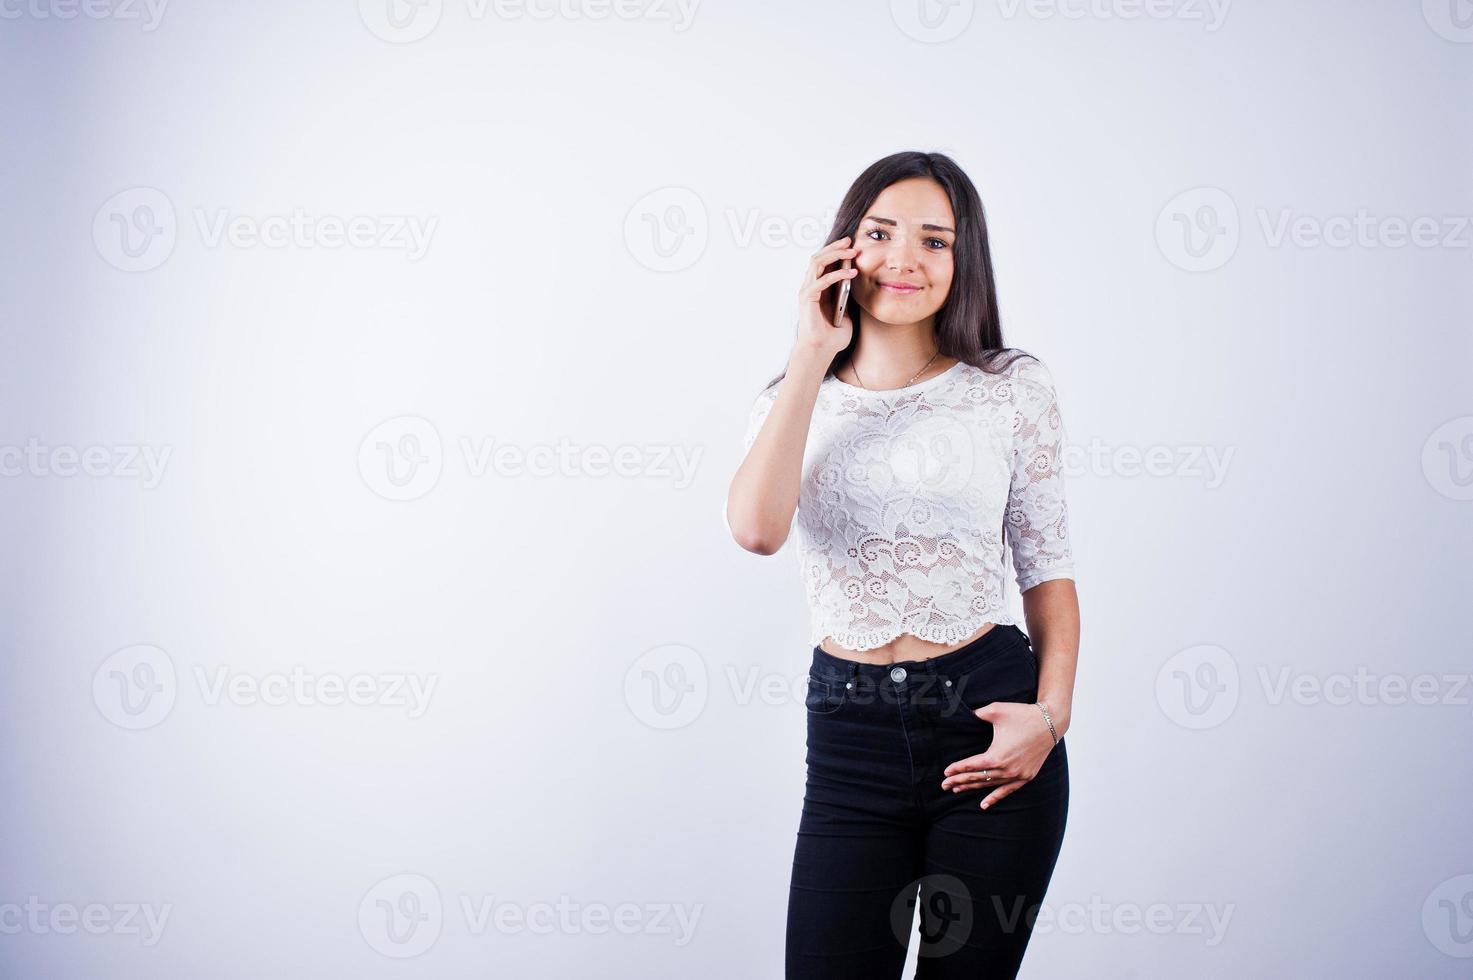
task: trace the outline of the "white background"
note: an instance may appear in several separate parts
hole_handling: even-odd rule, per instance
[[[976,180],[989,216],[1007,340],[1050,364],[1078,465],[1068,484],[1084,630],[1069,746],[1073,789],[1067,836],[1024,977],[1464,976],[1473,950],[1468,601],[1473,540],[1473,387],[1470,383],[1473,32],[1467,0],[1175,3],[707,3],[599,17],[594,6],[482,7],[458,0],[388,11],[387,1],[73,8],[62,0],[17,0],[0,9],[3,237],[0,241],[0,539],[4,548],[0,825],[0,973],[20,977],[773,977],[781,974],[787,883],[802,793],[807,618],[791,548],[764,560],[732,543],[720,515],[752,397],[785,363],[799,275],[847,186],[870,161],[903,148],[946,151]],[[620,474],[583,455],[550,476],[478,466],[478,447],[533,453],[562,441],[633,454]],[[575,916],[542,933],[477,918],[488,905],[529,914],[561,899]],[[214,685],[289,677],[296,667],[316,682],[275,704]],[[419,897],[420,927],[388,936],[383,905]],[[169,912],[155,942],[115,910],[129,903]],[[249,236],[299,211],[304,236],[273,248]],[[434,684],[420,710],[393,702],[394,677]],[[364,674],[375,704],[318,703]],[[406,215],[433,230],[414,255],[392,229]],[[168,456],[156,481],[126,462],[132,447]],[[365,245],[333,244],[333,223],[365,218]],[[588,926],[633,902],[631,934]],[[69,473],[67,449],[102,452],[92,474]],[[1435,244],[1402,244],[1416,220],[1430,221]],[[1133,467],[1128,447],[1162,454],[1152,473]],[[66,924],[98,902],[98,935]],[[1433,704],[1397,696],[1424,674]],[[1365,240],[1331,244],[1359,213]],[[751,679],[778,685],[777,697],[746,696]]]

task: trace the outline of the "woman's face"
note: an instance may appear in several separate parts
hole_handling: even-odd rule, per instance
[[[928,178],[909,178],[892,184],[879,194],[860,222],[853,245],[860,250],[853,261],[859,271],[852,288],[856,302],[870,316],[881,323],[908,324],[931,318],[947,300],[954,272],[955,221],[948,196],[939,184]]]

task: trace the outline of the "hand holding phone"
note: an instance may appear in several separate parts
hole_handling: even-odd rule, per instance
[[[849,246],[849,235],[830,243],[811,256],[798,296],[799,306],[798,342],[807,350],[832,356],[847,347],[853,336],[853,321],[844,317],[851,291],[849,282],[858,274],[852,263],[859,250]]]
[[[852,278],[845,278],[838,285],[838,297],[834,310],[834,314],[832,322],[834,326],[840,326],[847,307],[851,289]],[[842,268],[846,270],[851,268],[851,260],[847,258],[842,261]]]

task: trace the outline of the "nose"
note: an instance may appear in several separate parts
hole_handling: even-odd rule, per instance
[[[897,236],[889,245],[886,252],[886,266],[889,271],[905,273],[913,272],[917,263],[915,255],[915,250],[909,242]]]

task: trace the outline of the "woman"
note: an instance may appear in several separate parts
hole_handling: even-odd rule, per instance
[[[813,255],[799,293],[799,333],[784,372],[756,397],[746,435],[747,454],[730,485],[725,516],[734,538],[749,552],[773,555],[796,526],[798,557],[814,623],[807,698],[807,781],[794,858],[787,916],[786,977],[897,979],[903,966],[916,902],[920,904],[919,978],[1015,977],[1061,846],[1069,800],[1064,735],[1069,725],[1080,626],[1060,467],[1063,428],[1050,373],[1039,359],[1003,345],[984,213],[973,183],[949,157],[907,151],[877,161],[858,178],[843,200],[827,245]],[[1005,546],[1010,547],[1027,627],[1023,633],[1004,602]],[[835,311],[837,285],[847,277],[853,288],[846,310]]]

